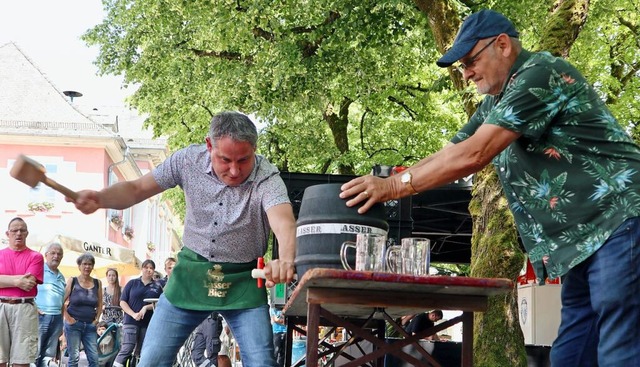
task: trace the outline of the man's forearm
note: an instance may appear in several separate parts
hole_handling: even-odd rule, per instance
[[[291,241],[288,241],[288,243],[279,245],[279,249],[278,253],[279,257],[280,260],[293,262],[295,259],[295,240]]]
[[[105,188],[98,192],[100,206],[104,208],[121,209],[126,209],[142,201],[163,191],[161,187],[156,182],[151,172],[135,180],[121,182]]]
[[[14,275],[0,275],[0,288],[7,288],[16,287],[16,278],[21,276]]]
[[[291,206],[290,204],[280,204],[268,210],[267,215],[273,231],[278,241],[279,247],[278,258],[283,261],[293,262],[295,258],[296,236],[296,223]]]
[[[136,204],[135,187],[131,182],[121,182],[103,189],[98,194],[100,206],[104,208],[119,209],[126,209]]]

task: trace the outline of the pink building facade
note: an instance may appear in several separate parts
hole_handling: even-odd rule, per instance
[[[41,249],[56,238],[63,238],[83,246],[80,250],[71,245],[66,249],[63,270],[66,276],[75,271],[75,260],[81,251],[91,252],[97,258],[95,276],[102,278],[107,267],[116,267],[125,276],[137,275],[140,261],[151,257],[162,273],[164,259],[175,254],[181,246],[182,223],[175,215],[170,203],[157,196],[124,210],[100,210],[90,215],[82,214],[59,193],[42,184],[32,188],[10,176],[10,170],[19,154],[23,154],[46,166],[47,176],[75,191],[85,189],[99,189],[121,181],[135,179],[147,173],[166,158],[168,153],[165,139],[157,139],[141,129],[141,118],[130,111],[120,111],[103,108],[86,113],[55,87],[15,44],[0,45],[0,163],[0,225],[6,226],[11,218],[18,216],[24,218],[29,227],[30,233],[27,244],[34,249]]]

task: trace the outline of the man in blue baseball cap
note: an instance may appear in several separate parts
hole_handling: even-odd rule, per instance
[[[480,40],[504,34],[517,39],[519,35],[512,22],[501,14],[490,10],[483,10],[473,14],[465,20],[456,37],[453,46],[437,61],[437,65],[441,67],[448,67],[469,53]]]
[[[370,176],[359,177],[343,185],[341,197],[348,198],[347,205],[352,206],[364,203],[359,210],[362,214],[374,204],[411,195],[434,188],[477,172],[491,162],[495,166],[519,232],[540,283],[544,283],[546,277],[562,277],[562,298],[561,324],[551,352],[551,365],[564,367],[607,366],[640,366],[640,221],[640,148],[619,124],[594,89],[571,64],[546,52],[534,53],[523,49],[514,25],[503,15],[490,10],[483,10],[466,18],[452,46],[436,63],[442,67],[458,66],[466,80],[475,83],[478,93],[487,95],[471,118],[442,150],[422,160],[402,173],[385,178]]]

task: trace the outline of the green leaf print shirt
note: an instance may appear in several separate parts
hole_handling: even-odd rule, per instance
[[[593,89],[579,72],[562,58],[554,57],[548,53],[534,53],[522,51],[511,71],[511,76],[500,95],[486,97],[474,115],[451,141],[457,143],[466,139],[483,123],[496,125],[523,134],[493,160],[516,222],[519,233],[540,281],[544,263],[549,276],[553,278],[560,276],[592,255],[625,220],[640,215],[640,149],[618,123]]]

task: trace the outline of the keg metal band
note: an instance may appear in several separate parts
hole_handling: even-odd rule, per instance
[[[316,224],[299,225],[296,230],[296,237],[299,237],[307,235],[330,234],[357,234],[361,233],[370,234],[379,234],[388,235],[386,230],[376,227],[365,225],[349,223],[314,223]]]

